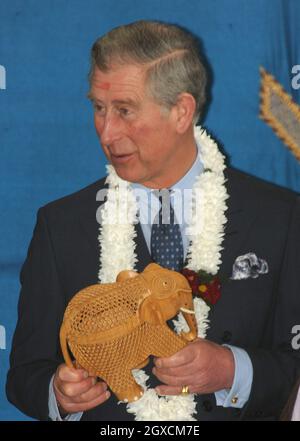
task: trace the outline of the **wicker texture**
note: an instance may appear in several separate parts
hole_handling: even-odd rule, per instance
[[[91,374],[97,376],[106,381],[112,391],[117,395],[118,399],[126,402],[136,400],[143,394],[142,388],[136,383],[132,374],[132,369],[144,367],[147,363],[150,354],[158,357],[169,356],[181,349],[197,335],[196,323],[193,315],[184,313],[190,327],[190,332],[178,336],[167,326],[166,321],[175,316],[181,307],[190,309],[193,307],[191,290],[185,277],[178,273],[163,268],[155,264],[149,264],[143,272],[139,274],[132,271],[123,271],[119,274],[115,283],[93,285],[82,290],[73,297],[66,310],[60,334],[61,345],[66,364],[71,367],[73,363],[70,357],[68,346],[73,354],[77,363],[84,368]]]

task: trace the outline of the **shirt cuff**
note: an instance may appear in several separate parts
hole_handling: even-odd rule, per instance
[[[54,391],[53,386],[54,375],[53,375],[50,382],[49,387],[49,397],[48,402],[49,414],[49,418],[54,421],[78,421],[82,418],[83,412],[80,412],[67,415],[66,417],[62,419],[59,411]]]
[[[235,367],[235,371],[233,384],[230,390],[225,389],[215,392],[217,406],[229,407],[238,408],[242,408],[248,400],[250,395],[253,379],[253,366],[251,360],[249,356],[245,350],[234,346],[226,345],[222,345],[229,348],[232,352],[234,357]]]

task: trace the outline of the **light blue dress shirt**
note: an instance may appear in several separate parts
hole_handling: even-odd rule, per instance
[[[222,390],[215,392],[216,403],[218,406],[229,407],[242,408],[249,399],[253,378],[253,367],[249,356],[246,351],[235,346],[227,345],[223,345],[229,347],[233,354],[235,365],[235,372],[233,384],[230,390]],[[203,171],[203,166],[198,155],[195,161],[187,173],[175,184],[171,188],[171,203],[174,210],[176,219],[180,226],[182,236],[184,252],[184,258],[186,257],[189,241],[185,231],[189,220],[192,195],[192,189],[197,176]],[[139,219],[146,243],[150,253],[151,228],[153,221],[159,210],[159,204],[158,199],[153,190],[140,184],[132,184],[137,200],[139,211]],[[53,420],[62,420],[59,413],[53,389],[53,377],[49,386],[49,417]],[[64,420],[78,420],[82,417],[82,412],[69,415]]]

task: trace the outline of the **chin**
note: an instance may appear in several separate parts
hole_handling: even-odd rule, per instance
[[[139,183],[141,179],[142,178],[138,179],[140,178],[132,171],[134,170],[126,170],[120,167],[115,167],[115,170],[117,174],[121,179],[134,183]]]

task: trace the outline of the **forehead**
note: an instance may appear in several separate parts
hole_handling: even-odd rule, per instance
[[[124,98],[124,94],[133,99],[138,99],[144,96],[145,88],[145,70],[141,67],[133,65],[128,65],[124,66],[115,66],[110,70],[106,72],[102,71],[96,66],[93,75],[92,74],[90,96],[100,99],[103,98],[113,99],[118,98]]]

